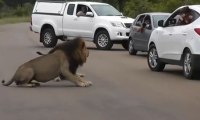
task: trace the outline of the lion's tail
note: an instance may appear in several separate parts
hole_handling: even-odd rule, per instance
[[[38,51],[36,53],[39,55],[46,55]]]
[[[16,80],[12,79],[6,83],[5,80],[2,80],[2,85],[7,86],[11,85],[11,84]]]

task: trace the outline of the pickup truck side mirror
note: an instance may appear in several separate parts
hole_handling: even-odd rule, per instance
[[[94,14],[92,12],[88,12],[87,11],[86,16],[90,17],[94,17]]]
[[[163,27],[164,25],[164,20],[159,20],[158,22],[158,26]]]

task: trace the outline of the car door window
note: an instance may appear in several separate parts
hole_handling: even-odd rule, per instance
[[[141,27],[144,19],[145,15],[141,15],[141,17],[140,15],[135,23],[135,25]]]
[[[183,7],[185,8],[182,8],[173,13],[170,18],[169,17],[165,24],[165,27],[176,26],[188,25],[189,24],[196,20],[200,16],[198,12],[197,14],[197,12],[193,10],[188,7]]]
[[[144,22],[142,24],[143,28],[145,28],[151,30],[152,29],[151,18],[148,14],[146,17],[145,15]]]
[[[192,17],[191,24],[193,22],[200,17],[200,14],[197,12],[193,10],[191,10],[191,13]]]
[[[88,12],[92,12],[90,8],[88,6],[79,4],[77,7],[76,14],[78,17],[80,16],[84,17],[82,16],[87,17],[86,14]]]
[[[177,11],[173,13],[166,21],[164,25],[166,27],[168,27],[175,26],[178,18],[177,16],[180,14],[180,11]],[[177,17],[177,18],[176,19],[176,17]]]
[[[69,4],[67,12],[68,15],[73,15],[75,4]]]

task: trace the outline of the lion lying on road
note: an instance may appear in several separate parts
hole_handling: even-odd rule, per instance
[[[64,43],[60,45],[59,49],[52,49],[52,53],[38,57],[32,60],[27,62],[20,66],[11,80],[6,83],[3,79],[2,83],[4,86],[8,86],[12,84],[15,81],[16,85],[25,86],[29,86],[33,87],[38,85],[38,83],[34,83],[33,80],[37,81],[38,82],[47,82],[61,75],[68,80],[76,84],[77,86],[84,87],[92,85],[93,84],[89,81],[84,80],[80,77],[76,75],[75,74],[78,67],[78,66],[82,65],[86,62],[87,58],[89,55],[85,42],[80,38],[76,38],[76,39]]]
[[[65,44],[69,44],[66,42],[63,44],[59,44],[48,52],[48,54],[50,54],[57,50],[62,49],[67,45]],[[75,68],[75,71],[71,71],[74,72],[72,73],[80,77],[84,77],[85,75],[80,73],[76,73],[77,68],[76,70]],[[61,79],[56,79],[58,78],[54,79],[57,81],[64,80],[65,79],[63,75],[62,74],[58,77]],[[38,51],[36,53],[39,55],[47,55]]]

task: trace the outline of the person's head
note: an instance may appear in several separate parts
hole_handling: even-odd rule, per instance
[[[145,22],[146,24],[150,24],[150,20],[148,19],[146,19]]]
[[[191,13],[191,9],[187,6],[188,7],[183,8],[183,13],[187,14],[186,15]]]
[[[87,12],[87,10],[86,6],[81,6],[81,11],[85,13]]]

